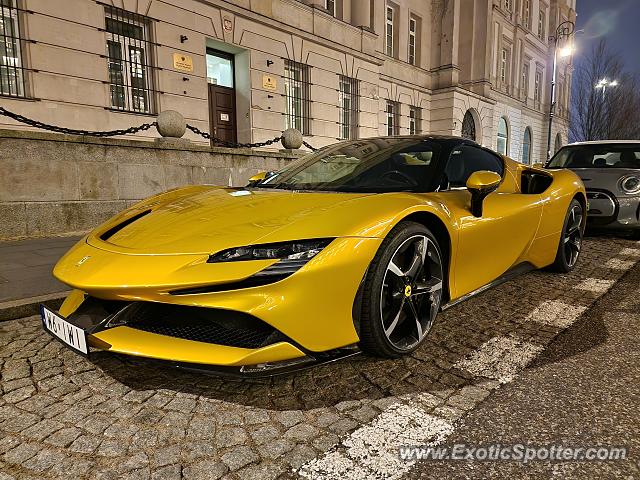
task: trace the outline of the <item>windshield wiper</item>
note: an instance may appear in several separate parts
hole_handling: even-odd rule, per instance
[[[291,185],[286,183],[276,183],[274,184],[267,184],[263,185],[259,184],[255,187],[262,188],[279,189],[288,190],[292,190],[295,188],[291,188]]]

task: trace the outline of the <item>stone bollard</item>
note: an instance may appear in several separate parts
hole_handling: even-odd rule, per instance
[[[187,140],[182,138],[186,131],[186,122],[183,116],[179,112],[172,110],[161,111],[156,120],[157,124],[157,131],[163,137],[155,140],[165,143],[169,142],[169,143],[173,142],[177,143],[184,142]]]
[[[303,143],[303,137],[300,131],[293,128],[289,128],[283,132],[281,142],[285,150],[299,150]]]

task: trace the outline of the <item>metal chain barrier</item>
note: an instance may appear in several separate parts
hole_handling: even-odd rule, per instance
[[[225,147],[232,148],[251,148],[267,146],[272,145],[281,141],[282,136],[278,136],[272,139],[263,142],[249,143],[245,143],[231,142],[224,140],[218,138],[191,125],[187,123],[186,128],[196,134],[201,136],[206,139],[210,140],[214,143]]]
[[[86,135],[98,137],[105,137],[132,134],[148,130],[153,127],[157,127],[157,122],[146,123],[139,126],[122,129],[106,131],[92,131],[67,128],[49,124],[28,118],[24,116],[10,111],[0,106],[0,114],[19,122],[33,127],[58,133],[74,135]],[[230,148],[253,148],[269,146],[282,141],[282,136],[278,136],[270,140],[253,143],[245,143],[231,142],[214,137],[192,125],[186,124],[186,128],[198,135],[219,145]],[[318,150],[303,140],[303,145],[313,151]]]
[[[312,152],[317,150],[317,148],[315,148],[308,143],[309,142],[303,141],[303,145],[311,150]]]
[[[107,131],[91,131],[67,128],[49,124],[28,118],[10,111],[0,106],[0,114],[27,125],[38,128],[59,133],[74,135],[88,135],[98,137],[104,137],[131,134],[147,130],[158,125],[156,122],[148,123],[143,124],[137,127],[131,127],[126,129],[122,129]]]

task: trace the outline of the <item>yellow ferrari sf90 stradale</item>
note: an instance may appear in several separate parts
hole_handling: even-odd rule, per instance
[[[586,194],[581,180],[569,170],[545,170],[523,165],[471,142],[456,137],[415,136],[375,138],[338,143],[308,155],[277,172],[258,175],[245,188],[191,186],[159,194],[134,206],[100,226],[74,246],[56,265],[54,275],[74,289],[57,313],[42,307],[43,327],[78,352],[87,354],[94,349],[165,360],[195,368],[216,366],[217,371],[250,374],[271,373],[321,361],[359,349],[378,356],[395,357],[415,350],[429,333],[439,311],[525,269],[549,267],[565,273],[573,268],[579,256],[585,220]]]

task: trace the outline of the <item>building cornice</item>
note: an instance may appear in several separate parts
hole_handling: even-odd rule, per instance
[[[212,7],[221,9],[265,26],[282,30],[285,26],[287,31],[294,33],[301,38],[302,38],[324,46],[329,39],[284,23],[254,11],[244,8],[226,0],[194,0],[195,2]],[[349,47],[345,45],[340,45],[342,51],[351,55],[379,66],[383,64],[383,60],[377,56],[360,51]],[[355,31],[359,34],[377,38],[377,34],[363,27],[356,27],[340,20],[336,20],[344,27]],[[319,9],[297,2],[295,7],[300,8],[300,7],[309,8],[313,14],[320,11],[320,14],[329,15]]]

